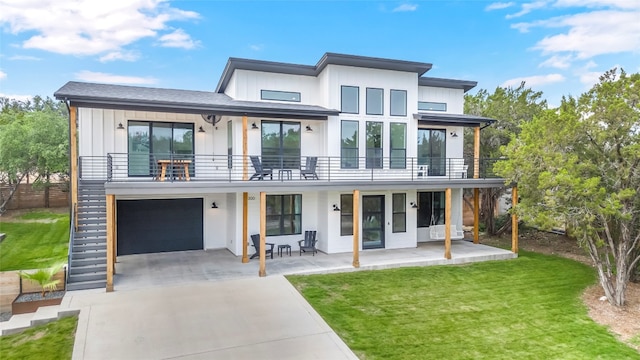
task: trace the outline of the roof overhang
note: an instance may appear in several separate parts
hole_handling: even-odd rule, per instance
[[[474,127],[483,126],[487,126],[497,121],[496,119],[464,114],[448,114],[426,113],[413,114],[414,119],[418,120],[419,125],[430,125],[453,126]]]
[[[457,89],[462,89],[465,93],[473,88],[478,84],[474,81],[462,80],[450,79],[427,77],[419,77],[418,82],[419,86],[425,86],[446,88]]]
[[[340,114],[338,110],[329,109],[314,105],[294,104],[286,104],[269,102],[243,101],[234,100],[225,95],[212,92],[138,87],[90,83],[70,82],[54,93],[56,100],[68,101],[71,106],[91,108],[182,113],[279,118],[296,119],[327,120],[329,116],[334,116]]]

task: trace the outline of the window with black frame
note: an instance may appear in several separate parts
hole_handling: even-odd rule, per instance
[[[428,227],[431,225],[440,225],[444,224],[445,200],[445,192],[418,192],[417,227]]]
[[[275,169],[300,169],[301,125],[297,122],[271,121],[262,121],[261,125],[262,137],[262,148],[261,150],[263,167]]]
[[[390,123],[390,162],[389,167],[393,169],[406,169],[406,123]]]
[[[228,169],[232,169],[233,167],[233,133],[232,122],[230,119],[227,123],[227,153],[228,159],[227,163]]]
[[[383,122],[374,122],[368,121],[366,124],[366,169],[379,168],[383,168],[383,149],[382,132]]]
[[[341,125],[341,168],[346,169],[359,168],[359,139],[359,121],[342,120]]]
[[[128,176],[154,176],[156,171],[158,160],[185,160],[190,161],[189,169],[189,173],[191,177],[195,176],[194,167],[194,123],[151,122],[150,121],[128,121]]]
[[[353,235],[353,194],[341,194],[340,199],[340,232],[341,236]]]
[[[358,114],[359,112],[359,87],[355,86],[346,86],[342,85],[341,88],[341,113]]]
[[[301,234],[302,202],[302,194],[295,194],[291,195],[266,195],[266,236],[286,235]]]
[[[446,173],[446,130],[442,129],[418,129],[418,166],[428,165],[428,176],[444,176]]]
[[[392,196],[392,229],[393,233],[406,232],[406,193],[394,193]]]

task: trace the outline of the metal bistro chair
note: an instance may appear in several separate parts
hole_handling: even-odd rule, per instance
[[[260,256],[260,234],[253,234],[252,233],[251,238],[253,245],[256,250],[256,252],[249,258],[253,259]],[[269,256],[269,254],[272,260],[273,258],[273,251],[275,244],[273,243],[265,243],[265,256]]]
[[[303,252],[311,251],[314,257],[317,252],[316,245],[317,241],[316,237],[318,231],[305,231],[305,237],[303,240],[299,240],[298,242],[300,249],[300,256],[301,256]]]

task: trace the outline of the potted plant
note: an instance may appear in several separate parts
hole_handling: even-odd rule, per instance
[[[62,281],[54,277],[63,269],[65,263],[58,263],[49,268],[39,269],[34,272],[20,272],[20,293],[16,299],[12,302],[12,315],[32,312],[36,311],[38,307],[43,306],[56,305],[60,304],[64,295],[64,291],[58,291],[58,286]],[[40,292],[23,292],[22,279],[38,284]]]

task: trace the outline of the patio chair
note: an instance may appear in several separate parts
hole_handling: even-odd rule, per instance
[[[316,172],[316,170],[317,162],[318,158],[314,156],[315,157],[306,157],[306,162],[305,167],[304,169],[300,168],[300,177],[303,177],[307,180],[309,176],[312,179],[320,180]]]
[[[300,256],[301,256],[303,252],[311,251],[314,257],[317,252],[316,245],[317,241],[316,237],[318,231],[305,231],[305,237],[303,240],[299,240],[298,242],[300,250]]]
[[[259,157],[257,156],[250,156],[251,161],[254,168],[255,172],[250,178],[249,180],[257,179],[260,180],[264,180],[265,176],[269,175],[268,176],[272,179],[273,179],[273,169],[265,167],[263,165]]]
[[[260,234],[254,234],[250,236],[254,247],[256,251],[250,258],[250,259],[254,259],[255,257],[259,257],[260,253]],[[275,244],[273,243],[265,243],[265,256],[269,256],[269,254],[272,260],[273,258],[273,251]]]

